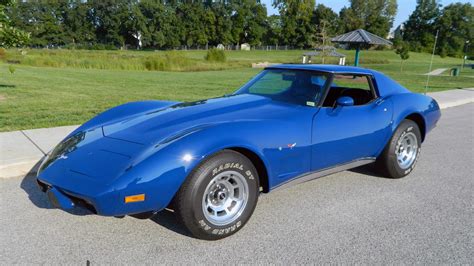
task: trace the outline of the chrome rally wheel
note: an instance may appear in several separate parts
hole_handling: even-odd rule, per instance
[[[223,226],[231,223],[237,219],[241,215],[247,204],[248,198],[248,185],[243,175],[235,171],[224,171],[213,178],[207,186],[202,199],[202,206],[204,215],[208,221],[215,225]]]
[[[386,145],[384,149],[377,159],[376,162],[376,166],[382,175],[391,178],[400,178],[409,174],[414,168],[419,157],[422,137],[418,124],[411,120],[406,119],[402,121],[393,134],[390,140]]]
[[[397,161],[400,168],[405,169],[409,168],[412,165],[416,158],[418,150],[418,143],[416,135],[412,132],[408,132],[400,137],[399,142],[398,140],[396,151]]]
[[[215,240],[227,237],[237,232],[246,224],[253,212],[257,203],[260,190],[258,172],[250,160],[242,154],[232,150],[222,150],[206,159],[197,166],[187,178],[173,199],[173,206],[178,219],[195,237],[208,240]]]

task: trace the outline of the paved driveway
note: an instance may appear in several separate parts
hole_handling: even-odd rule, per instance
[[[254,215],[248,224],[235,236],[216,242],[210,242],[193,239],[179,226],[171,213],[163,212],[152,220],[139,220],[129,217],[122,219],[101,217],[78,212],[73,215],[50,207],[45,196],[36,189],[32,177],[0,179],[0,261],[5,264],[16,263],[85,263],[88,259],[92,264],[105,263],[246,263],[269,262],[302,263],[408,263],[438,264],[443,263],[473,264],[474,253],[473,240],[474,128],[474,103],[444,110],[441,122],[424,143],[421,157],[415,170],[408,178],[393,180],[376,177],[366,168],[336,174],[261,197]]]

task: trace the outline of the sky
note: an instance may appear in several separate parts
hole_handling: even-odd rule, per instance
[[[399,25],[407,20],[409,16],[414,10],[416,6],[416,0],[398,0],[398,11],[394,23],[392,30],[396,28]],[[323,4],[326,6],[332,8],[337,14],[345,6],[349,6],[349,0],[316,0],[316,4]],[[457,2],[466,3],[473,3],[474,5],[474,0],[441,0],[440,3],[444,6]],[[268,10],[268,14],[275,14],[279,12],[274,9],[271,5],[272,0],[264,0],[260,1],[266,5]]]

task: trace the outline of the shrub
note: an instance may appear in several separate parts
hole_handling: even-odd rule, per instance
[[[165,63],[162,58],[147,58],[144,63],[145,69],[149,70],[150,71],[161,71],[165,70]]]
[[[208,50],[206,56],[205,55],[205,60],[209,61],[218,62],[225,62],[226,60],[226,56],[224,51],[219,49],[213,48]]]
[[[146,70],[155,71],[182,71],[187,69],[194,64],[189,58],[185,57],[182,53],[174,51],[170,51],[163,55],[154,56],[150,56],[146,58],[143,64]]]
[[[13,65],[9,65],[9,69],[8,67],[10,73],[13,74],[14,74],[16,70],[14,66]]]
[[[3,60],[1,61],[5,60],[6,56],[6,50],[4,48],[0,48],[0,60]]]

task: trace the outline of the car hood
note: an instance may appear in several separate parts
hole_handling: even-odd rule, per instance
[[[243,95],[235,95],[193,102],[179,103],[163,109],[153,111],[110,124],[103,126],[103,133],[105,137],[146,145],[155,145],[162,141],[195,127],[206,125],[252,118],[253,119],[261,113],[258,110],[272,101],[268,98],[256,95],[245,94]]]
[[[62,188],[67,188],[72,184],[76,184],[70,180],[76,179],[79,183],[88,178],[101,184],[110,184],[119,176],[133,167],[153,153],[158,145],[165,145],[177,138],[194,132],[204,127],[208,127],[222,123],[244,121],[261,121],[269,119],[276,119],[282,112],[287,114],[290,110],[288,104],[274,101],[266,97],[255,95],[243,94],[188,103],[178,103],[166,108],[158,109],[106,123],[102,126],[77,132],[60,143],[50,154],[40,168],[39,174],[46,183],[57,185]],[[66,172],[68,178],[63,178]]]

